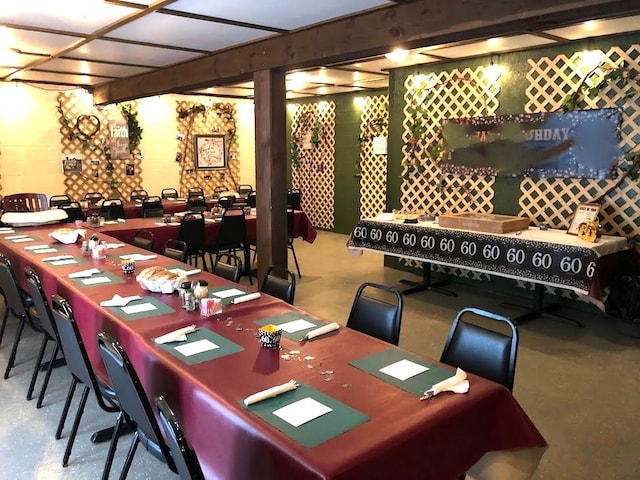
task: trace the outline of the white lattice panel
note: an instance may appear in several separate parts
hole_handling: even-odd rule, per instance
[[[552,178],[533,180],[526,178],[521,184],[520,208],[522,214],[531,217],[537,223],[543,222],[561,228],[568,228],[568,220],[579,203],[585,203],[597,197],[615,183],[615,180],[570,179]],[[580,52],[570,56],[560,55],[552,59],[545,57],[535,61],[529,60],[530,69],[526,77],[530,84],[526,91],[528,101],[525,108],[527,112],[555,111],[559,109],[565,96],[574,91],[591,68],[583,61],[584,53]],[[636,235],[640,221],[640,197],[637,182],[625,182],[605,198],[600,217],[604,230],[608,233],[620,235]],[[618,85],[608,84],[598,97],[585,99],[589,108],[622,108],[621,140],[620,146],[624,152],[640,142],[640,92],[620,106],[619,101],[623,92]],[[634,45],[625,51],[618,47],[612,47],[609,51],[600,53],[605,65],[620,66],[624,61],[631,70],[640,71],[640,45]],[[592,84],[602,77],[597,73],[588,81]],[[638,93],[640,88],[635,86]]]
[[[375,129],[376,136],[388,137],[388,95],[366,96],[366,102],[362,109],[360,130],[363,140],[360,145],[360,169],[361,173],[360,184],[360,210],[361,218],[372,218],[385,210],[386,204],[387,170],[387,154],[374,154],[373,140],[369,137]],[[379,125],[376,129],[372,124]]]
[[[62,154],[80,154],[84,156],[82,172],[66,173],[64,183],[65,189],[64,193],[77,200],[82,200],[87,192],[99,192],[108,197],[121,197],[128,200],[132,191],[143,188],[142,169],[142,157],[137,149],[129,159],[111,160],[114,168],[111,172],[107,170],[107,160],[102,147],[109,142],[109,121],[120,121],[124,119],[119,108],[113,105],[102,109],[98,109],[90,105],[74,92],[58,93],[57,97],[59,112],[59,118],[62,150]],[[78,136],[79,132],[76,126],[76,122],[79,116],[93,116],[99,120],[99,126],[93,135],[83,137]],[[134,164],[134,175],[126,175],[126,164]],[[111,178],[113,174],[115,185],[115,189],[111,188]],[[136,108],[136,102],[130,102],[133,112]]]
[[[488,77],[486,67],[479,67],[474,70],[470,69],[446,71],[438,74],[408,76],[405,82],[405,106],[403,110],[403,175],[404,179],[401,185],[401,205],[403,210],[414,211],[423,211],[435,215],[465,211],[489,213],[493,211],[492,203],[494,178],[465,175],[442,175],[439,163],[428,160],[420,160],[425,170],[422,174],[409,169],[408,165],[415,162],[411,153],[412,127],[413,120],[410,110],[412,106],[420,106],[416,121],[422,123],[426,130],[415,145],[415,156],[421,157],[431,142],[441,142],[440,124],[443,119],[493,115],[498,107],[499,85]],[[477,279],[487,278],[486,274],[460,269],[451,269],[439,267],[435,270],[445,270],[461,277]],[[407,265],[418,266],[416,262],[407,261]]]
[[[188,101],[178,101],[176,105],[176,111],[178,115],[178,131],[184,136],[184,140],[178,140],[178,154],[182,157],[180,163],[180,188],[182,196],[186,196],[189,188],[201,187],[206,195],[212,195],[216,186],[223,186],[230,191],[237,191],[240,167],[239,163],[235,105],[230,103],[200,104]],[[198,170],[195,165],[194,150],[194,136],[205,134],[225,135],[227,149],[227,169],[215,170]],[[203,107],[203,111],[195,112],[180,119],[180,112],[186,112],[198,107]]]
[[[321,133],[317,144],[311,144],[309,148],[301,148],[298,166],[292,165],[292,186],[301,190],[301,206],[308,216],[313,225],[320,228],[330,229],[334,228],[335,152],[335,102],[324,102],[298,104],[292,119],[292,132],[299,131],[298,124],[305,115],[307,119],[312,119],[311,124],[321,126]]]

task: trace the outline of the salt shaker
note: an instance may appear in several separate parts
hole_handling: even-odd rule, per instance
[[[198,280],[194,289],[194,293],[196,300],[197,304],[199,304],[200,300],[207,297],[208,295],[208,282],[204,280]]]
[[[180,288],[180,292],[182,308],[188,311],[194,311],[196,308],[196,299],[190,282],[184,282]]]

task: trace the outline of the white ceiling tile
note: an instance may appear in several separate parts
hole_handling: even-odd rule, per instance
[[[90,33],[114,22],[121,18],[139,10],[106,3],[102,0],[3,0],[0,9],[0,22],[5,23],[46,28],[86,34]]]
[[[38,53],[50,55],[82,39],[82,37],[76,37],[42,32],[10,28],[5,28],[0,41],[0,47],[9,48],[16,48],[23,52],[34,53]]]
[[[89,74],[102,76],[119,77],[123,77],[140,74],[151,70],[146,68],[95,62],[80,60],[62,59],[58,58],[45,63],[41,68],[45,70],[82,74]]]
[[[241,27],[157,13],[153,13],[138,20],[130,23],[109,33],[109,37],[148,42],[188,48],[213,51],[272,35],[272,32]]]
[[[146,46],[136,45],[124,45],[105,40],[95,40],[69,53],[68,56],[76,58],[91,60],[99,60],[117,62],[146,66],[165,66],[194,58],[201,55],[197,53]]]
[[[372,8],[382,6],[394,5],[395,2],[380,0],[324,0],[311,2],[302,0],[242,0],[207,2],[196,0],[180,0],[166,8],[210,16],[290,30],[313,24],[329,19]]]
[[[623,18],[591,21],[568,27],[550,30],[546,32],[569,40],[573,40],[590,37],[622,33],[626,32],[637,31],[640,26],[640,16],[631,16]]]

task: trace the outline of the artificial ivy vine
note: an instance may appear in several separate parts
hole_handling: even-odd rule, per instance
[[[120,111],[127,121],[128,125],[129,146],[129,150],[132,154],[137,149],[142,139],[142,133],[143,129],[141,128],[137,118],[138,114],[137,112],[133,110],[131,104],[119,104]]]
[[[361,147],[365,144],[371,142],[374,138],[383,136],[388,127],[387,114],[385,109],[384,113],[370,120],[364,125],[362,133],[358,136],[358,141]],[[361,177],[365,166],[363,163],[363,159],[361,156],[356,164],[357,174],[354,176]]]
[[[325,134],[323,126],[317,116],[310,112],[306,112],[300,115],[295,128],[292,133],[291,142],[291,149],[290,153],[292,166],[297,169],[300,164],[301,152],[303,149],[303,143],[307,135],[310,135],[309,141],[315,148],[319,145]]]

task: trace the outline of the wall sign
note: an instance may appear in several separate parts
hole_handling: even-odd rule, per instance
[[[71,173],[82,173],[83,162],[84,154],[73,153],[75,154],[61,154],[62,171],[66,174]]]
[[[553,177],[607,179],[615,175],[615,165],[622,153],[619,147],[620,137],[619,133],[620,113],[618,109],[602,109],[598,110],[582,110],[563,113],[538,113],[452,119],[443,120],[442,131],[447,153],[442,163],[443,173],[471,175],[524,176],[536,178]]]
[[[111,159],[130,159],[128,125],[127,121],[121,120],[116,121],[109,121],[109,147]]]

